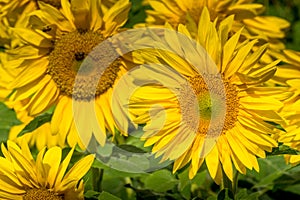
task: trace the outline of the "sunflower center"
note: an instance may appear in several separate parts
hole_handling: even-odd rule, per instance
[[[61,0],[39,0],[42,1],[53,6],[57,8],[61,8]]]
[[[23,196],[23,198],[25,200],[64,200],[64,198],[63,196],[59,196],[54,193],[49,191],[46,189],[31,189],[25,192],[27,193]]]
[[[239,103],[238,92],[236,86],[233,85],[227,80],[218,76],[212,75],[203,75],[208,78],[204,79],[200,76],[201,75],[189,78],[189,82],[195,94],[197,101],[191,104],[192,100],[188,98],[192,95],[185,94],[183,102],[183,108],[182,112],[184,119],[190,127],[193,130],[197,130],[198,134],[205,135],[209,134],[210,136],[214,136],[219,135],[220,131],[224,133],[234,127],[234,125],[237,120]],[[197,119],[197,117],[192,109],[197,109],[199,112],[200,119]],[[195,129],[195,121],[199,121],[199,126]],[[219,89],[221,80],[224,86]],[[220,127],[220,124],[223,124],[223,127]],[[193,106],[190,105],[197,105]]]
[[[59,40],[55,41],[54,47],[49,56],[49,63],[47,73],[52,76],[52,78],[56,83],[62,94],[67,95],[76,99],[89,101],[96,96],[105,93],[114,83],[121,65],[118,59],[111,63],[105,62],[105,58],[97,59],[97,56],[88,56],[91,51],[99,44],[104,41],[104,37],[98,33],[90,31],[74,31],[61,36]],[[107,47],[105,46],[104,52],[107,57],[118,57],[116,51],[106,43]],[[74,87],[75,81],[76,79],[76,87]],[[93,52],[93,54],[97,54]]]

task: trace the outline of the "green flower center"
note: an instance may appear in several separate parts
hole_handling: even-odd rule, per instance
[[[197,96],[198,102],[198,108],[201,118],[205,120],[210,120],[211,118],[213,108],[213,106],[215,110],[220,111],[221,108],[222,110],[222,103],[223,99],[219,99],[221,98],[219,96],[212,93],[207,92],[209,91],[205,91],[203,92]]]
[[[193,108],[193,100],[189,98],[194,98],[190,94],[186,94],[182,93],[181,101],[184,105],[181,107],[183,108],[182,113],[185,121],[192,130],[197,130],[198,134],[205,135],[209,132],[209,136],[214,136],[219,134],[220,130],[224,133],[234,127],[238,115],[239,109],[239,101],[238,92],[236,86],[232,85],[229,81],[223,78],[220,80],[220,76],[210,75],[203,75],[206,77],[205,82],[201,75],[189,78],[189,82],[192,88],[197,99],[197,106]],[[198,119],[196,115],[194,109],[198,109],[200,118]],[[199,121],[199,126],[195,128],[195,121]],[[224,82],[223,83],[223,87],[219,88],[220,86],[220,81]],[[223,124],[223,128],[221,130],[219,126]],[[226,106],[226,110],[224,110],[224,106]],[[223,92],[224,88],[226,90]],[[225,118],[223,117],[225,113]]]
[[[92,50],[104,40],[104,37],[98,33],[90,31],[82,32],[84,31],[76,31],[65,34],[55,41],[54,47],[49,56],[49,63],[47,73],[52,76],[52,78],[55,82],[61,93],[79,100],[89,101],[99,95],[104,93],[113,86],[121,65],[120,61],[118,59],[114,62],[110,63],[103,58],[97,58],[97,53],[94,53],[93,56],[87,56]],[[116,52],[113,47],[106,44],[108,46],[104,49],[107,59],[113,57],[118,57]],[[107,66],[104,65],[108,62]],[[76,80],[76,86],[74,86]]]
[[[24,200],[64,200],[64,197],[62,196],[56,195],[55,193],[51,192],[46,189],[31,189],[27,191],[23,197]]]

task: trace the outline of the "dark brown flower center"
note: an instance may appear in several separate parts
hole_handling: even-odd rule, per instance
[[[105,93],[108,89],[112,87],[117,77],[121,65],[119,60],[110,63],[103,58],[99,59],[96,58],[97,53],[93,53],[93,56],[88,56],[91,51],[104,40],[103,36],[98,33],[90,31],[82,32],[84,31],[76,31],[63,35],[60,39],[56,41],[53,49],[49,56],[49,64],[47,72],[56,83],[62,94],[72,97],[78,100],[84,100],[88,101],[94,98],[98,95]],[[118,57],[116,51],[105,42],[106,46],[103,50],[107,58],[114,57]]]
[[[64,200],[64,197],[56,194],[45,189],[39,188],[41,189],[31,189],[27,191],[23,197],[24,200]]]

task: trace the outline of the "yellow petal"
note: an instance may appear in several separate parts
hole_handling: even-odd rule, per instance
[[[26,183],[29,185],[33,185],[36,187],[38,187],[37,183],[36,170],[35,172],[34,167],[25,157],[24,159],[23,155],[13,148],[10,148],[9,151],[13,160],[15,167],[17,166],[25,172],[24,176],[23,174],[17,177],[20,179],[21,177],[23,181],[26,181],[22,183]]]
[[[240,144],[236,138],[236,136],[229,131],[229,132],[226,133],[226,135],[228,142],[233,154],[235,154],[238,159],[248,168],[251,169],[252,167],[252,166],[249,160],[248,155],[249,153],[245,147],[241,144]]]
[[[214,146],[212,150],[210,152],[206,157],[205,159],[207,167],[208,170],[212,178],[214,179],[216,178],[219,165],[219,155],[217,147],[218,146]]]
[[[49,185],[50,188],[53,188],[54,184],[58,171],[60,164],[62,152],[61,148],[57,147],[52,147],[46,152],[43,159],[43,163],[44,169],[47,175],[47,181]]]
[[[242,29],[236,33],[225,43],[224,47],[222,63],[222,67],[221,71],[222,73],[226,70],[228,63],[230,63],[231,60],[233,56],[233,54],[235,50],[239,40]]]
[[[225,74],[225,78],[229,78],[230,77],[236,72],[238,72],[240,67],[243,63],[250,52],[252,48],[257,41],[256,40],[252,40],[254,41],[249,42],[244,46],[240,48],[239,49],[237,53],[233,59],[226,68]],[[225,50],[226,52],[226,49]]]
[[[58,189],[58,191],[62,191],[64,188],[69,187],[73,185],[74,186],[87,172],[90,168],[94,160],[95,156],[93,155],[90,155],[86,156],[74,164],[74,165],[68,172],[65,176],[61,183],[61,185]]]
[[[15,88],[21,87],[27,84],[30,84],[35,80],[39,78],[44,75],[45,71],[46,71],[48,62],[47,59],[43,58],[39,58],[41,59],[34,60],[30,60],[30,65],[27,65],[29,64],[25,62],[21,65],[25,66],[24,70],[20,73],[12,83]]]
[[[57,191],[57,189],[60,185],[64,175],[65,175],[65,173],[68,167],[74,151],[75,147],[73,147],[69,152],[59,167],[59,168],[57,172],[57,176],[55,182],[55,188]]]
[[[50,108],[57,99],[58,95],[59,95],[59,91],[57,88],[56,84],[53,80],[49,80],[48,84],[41,88],[31,99],[27,106],[24,107],[29,110],[29,115],[37,115],[45,111]]]
[[[47,39],[36,32],[29,29],[21,28],[12,28],[12,30],[16,33],[24,40],[32,45],[37,46],[35,47],[45,48],[49,48],[53,46],[53,45],[50,40]]]

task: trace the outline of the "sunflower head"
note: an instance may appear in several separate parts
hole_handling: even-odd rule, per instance
[[[299,134],[300,120],[299,122],[300,112],[299,108],[300,100],[300,82],[299,78],[300,56],[300,52],[292,50],[285,50],[280,54],[275,55],[284,62],[280,65],[279,64],[276,74],[270,82],[270,84],[273,84],[277,86],[277,88],[283,90],[284,92],[280,100],[284,103],[284,107],[280,110],[280,114],[284,117],[286,123],[281,125],[284,131],[279,131],[275,138],[280,142],[296,150],[300,150],[300,139]],[[285,155],[286,162],[291,164],[296,165],[300,163],[300,155]],[[293,74],[293,76],[290,75]]]
[[[194,177],[201,165],[205,162],[211,175],[216,182],[220,183],[222,176],[222,170],[232,181],[233,175],[233,166],[241,173],[246,174],[246,168],[259,170],[258,162],[256,157],[265,157],[265,151],[270,151],[278,145],[270,133],[276,133],[273,126],[265,122],[268,121],[280,122],[283,120],[278,113],[283,104],[276,97],[281,94],[275,88],[264,87],[264,83],[274,75],[278,61],[265,65],[260,62],[260,58],[264,55],[268,44],[263,44],[257,51],[252,50],[258,40],[254,39],[241,41],[243,28],[236,32],[231,30],[234,23],[234,16],[226,17],[218,23],[212,20],[208,9],[204,7],[197,26],[196,35],[190,32],[187,26],[180,24],[174,33],[168,31],[173,28],[167,24],[165,34],[162,38],[163,43],[153,51],[141,52],[138,56],[145,57],[146,61],[155,60],[162,64],[159,68],[154,66],[149,67],[145,66],[147,76],[141,80],[149,78],[157,80],[159,78],[164,80],[165,85],[149,84],[140,87],[132,97],[130,103],[130,113],[136,123],[145,125],[143,138],[146,146],[153,145],[152,151],[158,156],[162,156],[162,160],[175,160],[173,172],[190,163],[190,178]],[[157,104],[161,104],[165,114],[158,110],[150,111]],[[170,68],[176,71],[180,76],[171,71]],[[168,67],[162,67],[167,63]]]
[[[26,142],[24,140],[20,146],[9,140],[6,148],[2,143],[1,150],[5,157],[0,157],[2,163],[0,167],[1,172],[0,177],[1,186],[0,193],[0,198],[11,199],[47,199],[51,200],[76,199],[83,199],[83,183],[81,179],[88,171],[94,159],[94,155],[88,155],[77,162],[71,169],[67,171],[74,149],[74,148],[69,152],[61,163],[62,153],[62,149],[58,147],[53,147],[46,150],[46,148],[42,149],[38,154],[35,161]]]
[[[18,35],[25,44],[19,48],[8,51],[10,59],[5,64],[6,71],[13,74],[15,79],[8,86],[14,91],[11,96],[12,100],[17,102],[29,99],[23,106],[30,117],[34,117],[56,106],[51,121],[51,133],[58,134],[61,141],[60,146],[64,146],[66,141],[71,147],[79,144],[83,149],[89,144],[83,145],[82,140],[89,142],[93,135],[100,144],[104,145],[108,131],[114,135],[115,125],[110,106],[110,101],[112,89],[122,74],[126,72],[125,62],[120,56],[110,41],[110,37],[120,32],[121,27],[125,24],[130,7],[130,2],[126,0],[117,1],[109,7],[100,0],[76,0],[72,1],[62,0],[60,7],[53,5],[53,1],[38,1],[38,10],[33,11],[29,16],[28,27],[24,28],[14,28],[14,33]],[[87,120],[91,112],[96,113],[95,120]],[[89,110],[85,106],[89,107],[92,103],[96,110]],[[68,113],[67,117],[62,117],[63,113]],[[72,106],[75,101],[79,107]],[[78,134],[84,134],[81,139]]]

